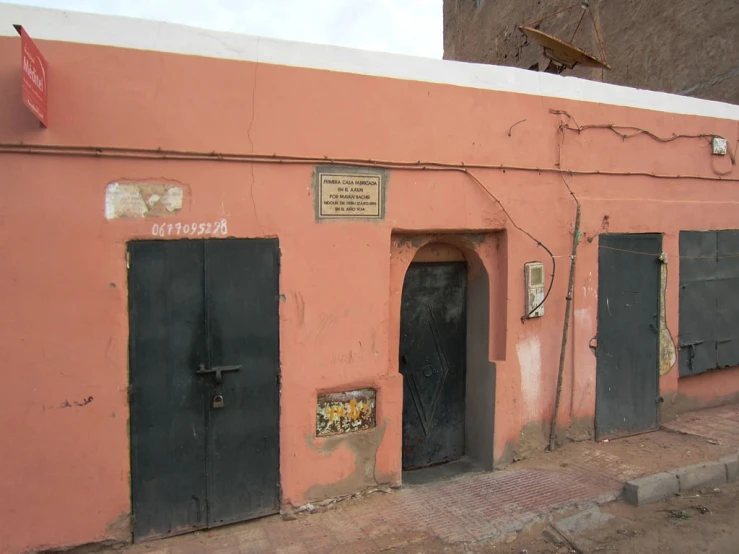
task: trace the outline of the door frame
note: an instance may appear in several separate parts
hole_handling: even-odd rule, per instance
[[[395,361],[399,360],[401,301],[404,280],[410,263],[430,260],[422,255],[425,247],[441,247],[457,251],[456,255],[447,259],[434,258],[433,261],[465,261],[467,265],[466,378],[465,417],[465,457],[472,460],[483,470],[492,471],[495,459],[494,442],[496,399],[496,363],[491,360],[491,299],[495,299],[494,306],[504,320],[506,306],[504,296],[506,275],[505,270],[505,249],[499,248],[500,243],[505,240],[505,234],[498,232],[478,234],[394,234],[392,257],[396,258],[395,267],[391,261],[391,298],[397,298],[397,303],[391,305],[392,332],[397,341],[391,346],[398,349],[394,354]],[[489,250],[497,253],[502,251],[499,259],[485,258],[497,272],[490,277],[480,252]],[[397,451],[398,460],[402,459],[402,440]],[[402,408],[396,413],[402,425]],[[491,280],[495,296],[491,297]],[[407,248],[407,244],[414,244],[412,249]],[[395,368],[399,375],[399,364]]]
[[[661,413],[656,398],[660,398],[660,362],[661,346],[660,315],[663,310],[661,289],[662,272],[659,268],[655,285],[657,323],[656,338],[656,354],[654,372],[656,382],[654,407],[655,411],[655,425],[645,429],[633,432],[626,431],[618,433],[600,433],[598,427],[598,394],[599,380],[598,375],[600,340],[600,322],[596,317],[596,353],[595,407],[593,420],[594,434],[594,440],[623,438],[652,432],[659,429],[661,422]],[[601,286],[600,247],[600,237],[638,237],[659,239],[660,254],[664,252],[664,235],[660,233],[604,233],[599,236],[598,251],[598,300],[596,304],[596,313],[600,310]],[[657,259],[655,263],[661,261]]]
[[[133,298],[131,283],[132,261],[130,249],[130,244],[136,242],[217,241],[226,241],[235,240],[246,241],[275,242],[276,280],[277,297],[276,301],[278,329],[276,339],[275,359],[277,402],[277,480],[276,485],[277,507],[277,514],[282,507],[283,497],[281,462],[282,439],[281,426],[282,413],[281,404],[282,393],[281,352],[281,316],[282,304],[279,300],[281,285],[281,252],[278,238],[207,237],[192,239],[186,237],[171,239],[137,238],[126,241],[125,248],[126,280],[127,290],[126,309],[128,338],[127,351],[128,356],[127,379],[127,400],[129,404],[129,420],[131,415],[132,396],[133,392],[131,377],[132,361],[135,357],[133,353],[133,330],[134,324],[130,314]],[[206,525],[202,527],[162,534],[154,534],[138,538],[134,534],[134,508],[133,459],[133,445],[134,439],[133,426],[129,424],[127,429],[128,441],[129,493],[130,513],[128,519],[131,539],[132,543],[140,544],[167,538],[239,523],[229,521],[222,524],[211,526]],[[255,516],[255,520],[270,514]],[[211,420],[209,414],[206,419]]]

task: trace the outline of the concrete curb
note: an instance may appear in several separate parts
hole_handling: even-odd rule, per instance
[[[734,454],[722,457],[719,461],[725,464],[726,468],[727,476],[727,482],[731,483],[737,481],[737,476],[739,472],[739,456]]]
[[[702,463],[643,477],[629,481],[624,484],[624,496],[627,502],[633,505],[638,506],[665,500],[680,492],[681,493],[704,487],[713,487],[736,481],[739,467],[739,454],[735,453],[722,457],[719,461]]]
[[[624,486],[624,496],[627,502],[633,505],[638,506],[664,500],[673,496],[679,492],[679,482],[677,476],[671,473],[663,472],[652,475],[643,477],[626,482]]]
[[[669,472],[677,477],[680,487],[680,492],[685,492],[704,487],[713,487],[720,486],[727,483],[727,471],[725,463],[717,462],[707,462],[685,467]]]

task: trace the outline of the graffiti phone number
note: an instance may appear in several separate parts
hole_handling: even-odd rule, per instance
[[[219,221],[203,223],[155,223],[152,228],[152,235],[157,237],[176,236],[184,236],[227,235],[228,231],[226,218]]]

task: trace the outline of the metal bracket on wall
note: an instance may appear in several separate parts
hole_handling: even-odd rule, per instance
[[[693,371],[693,360],[695,357],[695,346],[697,346],[704,343],[706,341],[696,341],[689,343],[680,343],[677,347],[681,350],[684,348],[688,348],[689,351],[688,356],[688,366],[691,372]]]

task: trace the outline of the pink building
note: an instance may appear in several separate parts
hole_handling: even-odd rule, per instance
[[[557,441],[601,439],[648,431],[682,411],[739,400],[739,171],[735,164],[739,114],[737,106],[515,69],[422,59],[262,39],[153,22],[2,5],[0,39],[0,223],[3,386],[1,394],[0,552],[18,553],[104,541],[140,540],[244,520],[382,484],[401,485],[403,470],[469,457],[490,471],[547,447],[556,404]],[[48,61],[49,125],[44,129],[21,101],[20,39],[10,23],[22,24]]]

